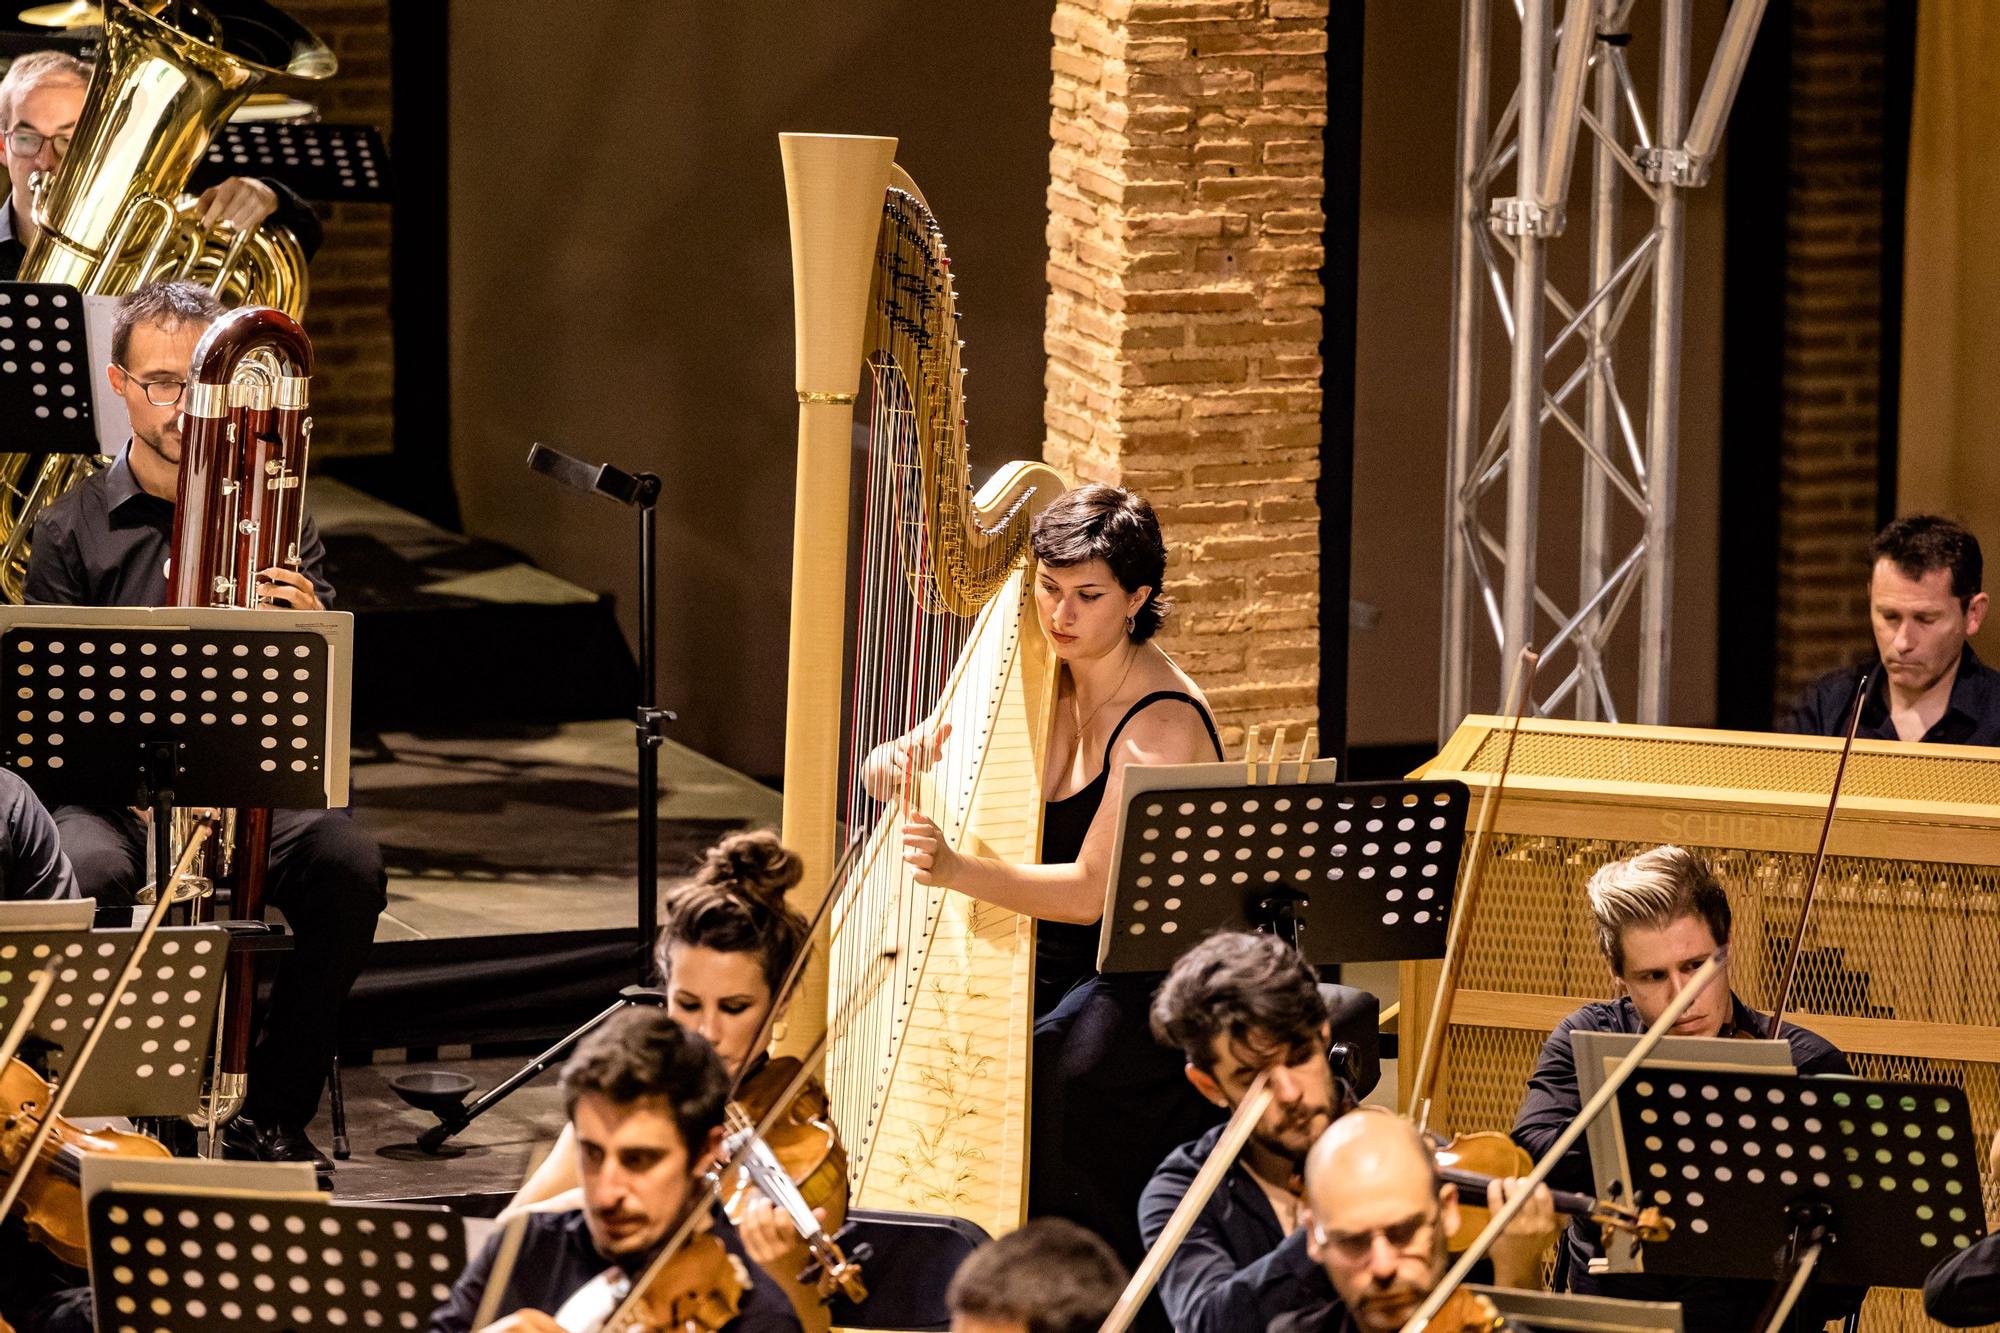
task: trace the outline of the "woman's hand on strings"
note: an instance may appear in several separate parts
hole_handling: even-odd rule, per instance
[[[1542,1259],[1557,1234],[1558,1224],[1551,1194],[1545,1184],[1538,1184],[1528,1202],[1495,1240],[1490,1251],[1497,1285],[1517,1288],[1538,1289],[1542,1286],[1541,1273]],[[1497,1213],[1519,1194],[1525,1183],[1521,1177],[1495,1178],[1488,1185],[1486,1204],[1491,1212]]]
[[[964,860],[948,843],[941,829],[929,817],[912,810],[903,827],[904,861],[915,872],[914,878],[918,884],[933,887],[951,887],[956,881]]]
[[[876,800],[887,801],[906,785],[914,774],[927,771],[939,761],[944,743],[952,733],[952,724],[946,720],[934,726],[921,725],[902,736],[876,747],[864,766],[863,781],[867,792]]]
[[[810,1251],[787,1215],[759,1192],[751,1195],[739,1233],[746,1253],[759,1267],[776,1276],[795,1278],[811,1261]],[[824,1226],[827,1212],[817,1207],[813,1212]]]

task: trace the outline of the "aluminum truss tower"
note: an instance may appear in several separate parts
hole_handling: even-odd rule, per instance
[[[1534,712],[1620,720],[1606,659],[1614,634],[1637,598],[1637,698],[1624,713],[1640,723],[1664,723],[1669,669],[1686,191],[1705,184],[1765,6],[1764,0],[1734,0],[1699,98],[1689,114],[1692,0],[1650,0],[1657,13],[1658,83],[1650,126],[1627,61],[1635,0],[1566,0],[1556,29],[1553,0],[1512,0],[1521,25],[1519,82],[1495,126],[1489,122],[1494,0],[1463,0],[1458,137],[1440,739],[1474,706],[1475,637],[1490,635],[1501,665],[1477,703],[1496,707],[1521,648],[1539,645],[1543,660]],[[1582,452],[1580,571],[1573,598],[1538,583],[1536,565],[1543,432]],[[1588,225],[1579,230],[1588,255],[1587,291],[1573,300],[1548,278],[1550,244],[1564,235],[1571,166],[1584,130],[1591,155]],[[1490,302],[1512,347],[1506,401],[1496,418],[1481,400],[1481,338]],[[1618,346],[1645,337],[1644,392],[1633,396],[1617,379]],[[1620,220],[1628,188],[1642,199],[1652,224],[1635,242]],[[1642,296],[1651,303],[1644,333],[1632,329]],[[1577,364],[1553,384],[1557,365]]]

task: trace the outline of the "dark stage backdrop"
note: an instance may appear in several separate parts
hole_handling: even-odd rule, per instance
[[[790,266],[777,133],[791,130],[888,134],[946,229],[965,306],[973,448],[981,465],[1040,454],[1050,4],[1027,1],[941,8],[913,0],[824,0],[784,5],[545,4],[538,0],[481,0],[451,6],[449,167],[451,455],[466,530],[517,546],[540,564],[587,587],[617,593],[628,637],[635,631],[635,530],[630,514],[531,476],[521,464],[532,440],[661,475],[661,701],[682,714],[671,735],[736,768],[771,778],[781,772],[795,424]]]

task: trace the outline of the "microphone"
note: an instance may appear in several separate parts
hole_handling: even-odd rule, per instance
[[[628,505],[649,505],[658,498],[660,483],[658,477],[651,474],[630,474],[609,464],[593,465],[537,442],[532,446],[526,462],[531,469],[565,486],[588,493],[595,493]]]

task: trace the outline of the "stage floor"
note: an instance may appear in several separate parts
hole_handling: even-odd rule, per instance
[[[555,1067],[514,1093],[472,1124],[435,1157],[416,1148],[416,1136],[437,1123],[435,1117],[407,1106],[391,1090],[388,1079],[403,1071],[448,1070],[472,1076],[480,1094],[522,1066],[530,1055],[401,1063],[381,1063],[344,1069],[343,1084],[352,1157],[338,1164],[333,1179],[335,1197],[347,1200],[438,1200],[479,1213],[481,1198],[510,1195],[553,1145],[564,1119]],[[322,1150],[332,1151],[332,1133],[328,1107],[324,1104],[309,1133]]]
[[[383,846],[389,874],[389,907],[378,923],[377,942],[628,928],[636,924],[636,755],[630,721],[604,719],[520,726],[456,724],[449,733],[388,732],[357,742],[352,775],[354,816]],[[770,788],[669,740],[660,748],[660,880],[667,884],[693,870],[702,851],[725,832],[742,827],[776,827],[781,797]]]

